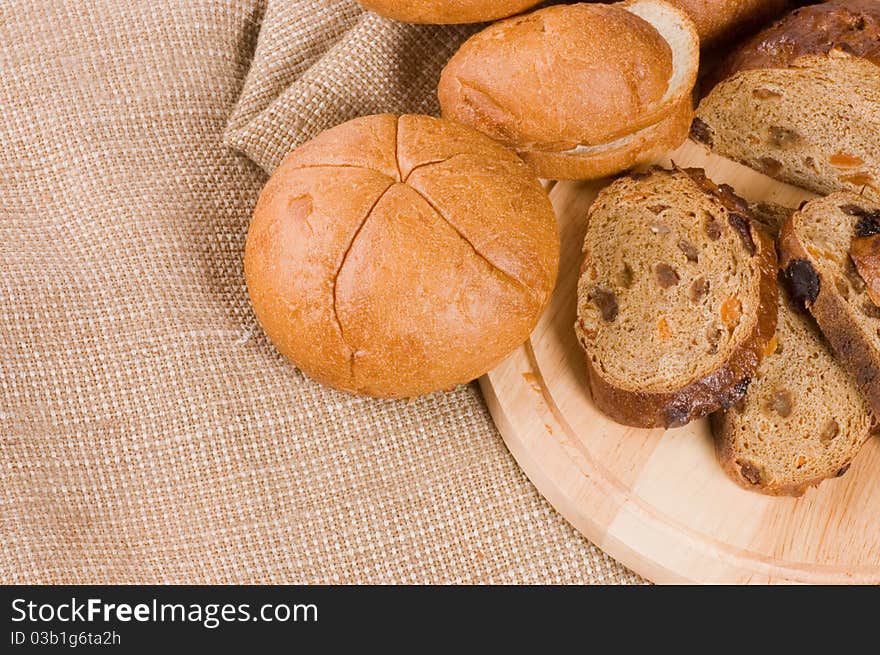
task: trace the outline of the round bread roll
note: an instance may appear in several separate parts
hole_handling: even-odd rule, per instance
[[[455,24],[489,21],[514,15],[538,4],[542,0],[358,0],[364,7],[389,18],[412,23]]]
[[[651,160],[685,141],[693,113],[691,95],[699,65],[699,42],[693,22],[682,11],[661,0],[636,0],[616,5],[592,4],[558,5],[495,23],[466,41],[443,70],[437,91],[444,117],[475,128],[513,148],[543,177],[558,179],[590,179],[606,176]]]
[[[527,338],[551,296],[558,268],[559,246],[556,218],[546,192],[530,168],[509,150],[467,127],[425,116],[376,115],[353,120],[324,132],[289,155],[263,188],[248,232],[244,262],[247,285],[257,318],[276,347],[308,376],[337,389],[380,397],[409,397],[465,383],[487,372]]]

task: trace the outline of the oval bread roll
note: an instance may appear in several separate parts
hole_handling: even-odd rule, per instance
[[[449,24],[470,23],[488,21],[511,16],[538,4],[542,0],[358,0],[364,7],[381,15],[401,21],[413,23]]]
[[[842,476],[871,434],[874,424],[872,413],[854,380],[836,360],[830,347],[810,318],[791,304],[784,291],[780,293],[777,331],[744,399],[730,408],[712,415],[712,425],[718,460],[729,477],[744,488],[770,495],[800,496],[809,488],[829,479]]]
[[[515,154],[469,128],[426,116],[379,115],[355,119],[323,133],[290,154],[262,190],[249,230],[245,253],[245,275],[255,313],[274,345],[306,374],[336,389],[382,397],[407,397],[453,387],[484,374],[527,338],[549,299],[557,274],[559,247],[556,219],[546,192],[532,171]]]
[[[790,0],[666,0],[688,13],[695,23],[702,45],[708,45],[721,40],[727,40],[748,28],[758,26],[763,21],[769,19],[778,14],[791,4]]]
[[[542,177],[557,179],[588,179],[604,176],[653,159],[684,141],[692,114],[691,95],[699,64],[699,43],[693,23],[684,13],[662,0],[637,0],[616,5],[584,4],[554,6],[493,24],[464,43],[444,68],[438,87],[438,96],[444,117],[473,127],[517,150]]]

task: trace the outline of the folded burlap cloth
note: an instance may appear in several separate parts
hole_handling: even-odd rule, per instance
[[[364,113],[436,110],[433,88],[442,63],[471,28],[406,27],[364,13],[352,2],[321,0],[59,1],[5,0],[0,6],[0,434],[0,577],[4,583],[431,582],[632,582],[638,579],[577,534],[536,492],[506,450],[474,385],[406,402],[382,402],[333,392],[306,379],[272,348],[252,315],[242,274],[242,253],[250,212],[268,173],[290,148],[331,125]]]

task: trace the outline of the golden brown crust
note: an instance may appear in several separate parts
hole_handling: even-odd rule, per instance
[[[260,323],[282,354],[297,363],[303,362],[310,376],[321,382],[350,389],[348,380],[338,380],[340,370],[347,370],[352,354],[334,314],[333,285],[338,267],[363,218],[369,213],[375,201],[394,183],[393,179],[364,168],[332,168],[334,176],[319,176],[311,169],[298,169],[284,163],[269,180],[261,193],[248,234],[244,260],[245,276],[251,301]],[[323,221],[318,231],[313,230],[313,217],[332,214],[338,216],[336,221]],[[290,307],[295,298],[295,311]]]
[[[303,144],[287,155],[281,166],[287,169],[321,166],[363,167],[390,178],[396,178],[398,174],[395,147],[398,121],[396,116],[387,114],[357,118],[327,130],[314,139]]]
[[[681,96],[665,98],[672,72],[673,55],[669,44],[651,24],[620,6],[581,4],[553,6],[491,25],[467,41],[444,68],[437,91],[444,117],[475,127],[499,141],[520,150],[567,150],[580,145],[602,144],[662,120],[680,103]],[[693,26],[682,13],[682,22]]]
[[[475,139],[473,129],[450,121],[442,120],[425,121],[421,116],[403,115],[397,123],[396,146],[396,165],[400,179],[407,181],[416,170],[424,166],[467,154],[479,156],[486,159],[519,163],[519,159],[513,151],[498,147],[497,143],[489,139]]]
[[[526,339],[543,307],[542,299],[480,254],[468,239],[462,237],[453,225],[456,215],[445,215],[433,207],[413,186],[398,183],[393,185],[375,206],[350,249],[336,279],[336,312],[347,344],[352,348],[351,389],[374,396],[412,396],[451,387],[482,375]]]
[[[539,151],[535,150],[519,152],[520,157],[534,169],[541,178],[561,180],[585,180],[606,177],[637,166],[655,161],[684,142],[687,138],[694,113],[691,98],[687,97],[666,119],[635,134],[619,147],[600,148],[593,154],[582,154]]]
[[[737,345],[727,362],[717,370],[679,390],[671,392],[648,392],[619,388],[608,382],[591,362],[590,357],[585,357],[592,395],[597,408],[617,422],[641,428],[664,427],[677,427],[707,415],[723,407],[733,406],[744,394],[776,330],[778,293],[776,280],[777,262],[775,246],[771,238],[753,221],[749,221],[749,232],[754,243],[760,270],[758,316],[754,329],[743,342]],[[707,194],[719,200],[730,211],[749,217],[750,212],[746,203],[734,195],[730,187],[717,187],[701,169],[685,169],[685,173]]]
[[[555,215],[544,188],[530,169],[512,153],[473,130],[425,116],[382,116],[360,118],[323,133],[290,155],[268,181],[255,209],[245,249],[245,275],[256,316],[277,348],[309,376],[338,389],[382,397],[413,396],[462,384],[484,373],[526,339],[550,298],[558,265],[559,246]]]
[[[751,27],[757,27],[763,21],[769,19],[778,14],[791,4],[788,0],[667,0],[687,13],[695,22],[703,46],[716,44],[721,41],[727,41]]]
[[[868,296],[875,305],[880,306],[880,233],[874,235],[854,238],[849,253],[859,275],[865,283]]]
[[[540,0],[369,0],[357,0],[366,8],[379,14],[396,20],[413,23],[452,24],[483,22],[511,16],[539,4]]]
[[[784,224],[779,236],[780,266],[783,271],[787,271],[798,262],[806,262],[809,266],[802,266],[807,272],[811,269],[817,283],[815,290],[804,298],[805,305],[814,318],[843,365],[855,379],[876,415],[880,417],[880,355],[859,327],[851,318],[849,308],[836,290],[835,285],[823,279],[821,267],[817,266],[798,235],[797,224],[803,214],[796,211]]]
[[[763,68],[788,68],[802,57],[812,55],[825,55],[834,50],[841,50],[854,56],[866,59],[880,65],[880,4],[874,0],[830,0],[829,2],[796,9],[739,47],[712,76],[712,83],[705,88],[706,92],[716,83],[741,71]]]

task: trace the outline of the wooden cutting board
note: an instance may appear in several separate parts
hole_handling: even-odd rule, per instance
[[[558,286],[550,305],[529,340],[500,365],[480,380],[485,398],[508,447],[528,477],[561,514],[591,541],[639,574],[655,582],[740,583],[880,583],[880,438],[871,439],[844,478],[828,481],[797,499],[768,497],[741,489],[727,478],[716,461],[708,425],[705,419],[675,430],[643,430],[618,425],[603,416],[591,402],[582,355],[573,330],[576,308],[576,285],[587,209],[603,183],[559,183],[550,190],[559,221],[562,245]],[[679,166],[703,166],[714,181],[729,184],[750,201],[771,201],[794,207],[811,195],[711,154],[690,141],[669,156]]]

